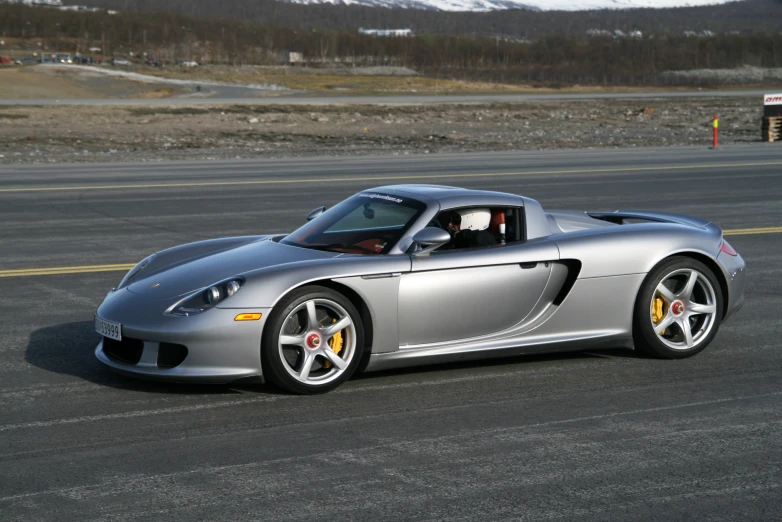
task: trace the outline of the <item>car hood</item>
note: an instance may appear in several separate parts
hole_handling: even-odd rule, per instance
[[[214,252],[199,252],[197,256],[192,256],[167,263],[163,266],[152,266],[141,273],[127,288],[132,293],[158,299],[169,299],[181,296],[229,278],[260,269],[291,263],[338,257],[340,253],[314,250],[286,245],[269,240],[261,240],[227,249],[216,243]]]

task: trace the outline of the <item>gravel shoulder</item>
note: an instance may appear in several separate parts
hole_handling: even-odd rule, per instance
[[[326,106],[279,105],[273,106],[224,105],[220,106],[62,107],[0,107],[0,163],[191,160],[273,157],[424,153],[683,145],[710,145],[712,116],[719,113],[721,144],[760,142],[762,106],[757,100],[739,96],[712,99],[694,98],[639,100],[603,100],[436,105],[380,106],[376,105]]]

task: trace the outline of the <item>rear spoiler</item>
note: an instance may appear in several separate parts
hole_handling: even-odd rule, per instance
[[[715,225],[711,221],[696,217],[674,213],[650,211],[637,211],[631,210],[629,211],[599,212],[586,212],[590,217],[606,221],[617,224],[623,224],[624,220],[629,219],[637,219],[665,223],[674,223],[703,229],[712,228],[722,231]]]

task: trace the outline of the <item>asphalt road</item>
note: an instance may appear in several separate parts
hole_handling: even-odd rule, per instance
[[[682,98],[747,97],[762,97],[769,90],[733,90],[729,89],[717,90],[632,92],[628,93],[566,93],[427,95],[351,96],[309,96],[305,94],[293,94],[277,96],[265,96],[247,97],[255,91],[250,88],[226,86],[209,86],[201,93],[192,93],[184,96],[158,99],[109,98],[93,99],[0,99],[0,106],[52,106],[65,105],[118,106],[141,105],[145,106],[238,104],[243,105],[396,105],[443,104],[498,103],[541,101],[584,101],[604,99],[659,99]]]
[[[782,147],[757,145],[713,151],[693,148],[223,162],[0,167],[0,271],[131,263],[160,248],[209,237],[274,232],[293,228],[315,206],[332,204],[357,190],[389,182],[432,182],[519,192],[537,198],[548,208],[646,208],[683,212],[710,218],[735,233],[728,239],[748,263],[747,303],[703,354],[684,361],[660,361],[616,351],[520,358],[370,374],[321,397],[294,397],[264,386],[181,386],[137,381],[110,373],[95,360],[91,315],[122,271],[0,277],[0,516],[3,521],[176,520],[679,520],[770,521],[782,511],[782,233],[748,234],[740,230],[782,226]]]

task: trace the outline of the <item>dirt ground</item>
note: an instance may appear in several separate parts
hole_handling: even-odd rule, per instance
[[[11,99],[64,99],[75,98],[84,99],[115,98],[154,98],[167,97],[176,93],[175,89],[163,88],[159,85],[152,85],[99,75],[77,75],[54,67],[40,66],[26,67],[0,67],[0,98]]]
[[[620,100],[419,106],[286,106],[110,107],[0,107],[0,163],[82,162],[89,161],[144,161],[301,156],[425,153],[482,151],[710,144],[712,114],[720,113],[720,143],[759,142],[763,106],[754,99],[737,97],[713,99],[664,99],[641,102]]]

